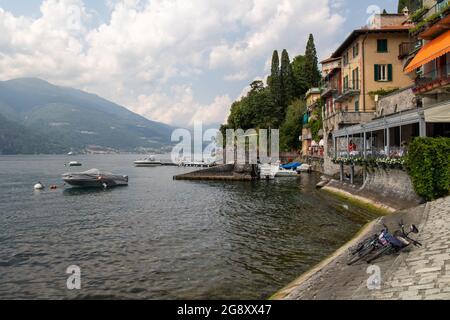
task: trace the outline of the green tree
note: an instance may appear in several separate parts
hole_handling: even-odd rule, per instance
[[[282,87],[280,73],[280,66],[279,55],[277,50],[274,50],[272,58],[271,73],[268,79],[268,86],[275,102],[278,106],[282,104],[282,93],[281,95]]]
[[[295,89],[294,87],[295,92],[294,97],[297,98],[303,98],[308,89],[308,85],[306,77],[305,64],[305,60],[306,62],[305,56],[301,55],[297,55],[293,60],[291,64],[295,81]]]
[[[276,109],[272,94],[268,88],[262,88],[258,85],[247,94],[247,95],[240,100],[233,103],[231,107],[230,113],[227,124],[223,129],[231,128],[232,129],[241,129],[246,130],[252,128],[261,128],[265,129],[272,128],[278,128],[280,124],[278,117],[277,118],[278,113]]]
[[[282,109],[283,120],[286,113],[286,109],[288,105],[292,102],[295,96],[295,80],[292,66],[290,61],[289,54],[285,48],[282,53],[281,60],[280,76],[281,80],[282,92],[282,103],[283,111]]]
[[[421,0],[399,0],[398,5],[398,13],[402,13],[403,10],[406,6],[411,14],[412,13],[421,8],[422,6],[423,1]]]
[[[285,120],[280,130],[280,146],[281,150],[285,151],[298,150],[300,146],[299,136],[301,135],[302,127],[302,121],[303,115],[306,109],[306,105],[305,101],[301,99],[297,99],[288,106]]]
[[[305,76],[307,84],[309,88],[318,87],[321,79],[321,74],[318,67],[318,61],[316,48],[314,42],[314,38],[312,34],[310,34],[309,37],[306,48],[305,57]]]

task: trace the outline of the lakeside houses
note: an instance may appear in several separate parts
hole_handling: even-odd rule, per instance
[[[321,93],[320,88],[312,88],[305,93],[306,107],[306,111],[303,118],[303,125],[302,134],[300,138],[302,143],[302,155],[307,156],[320,155],[319,146],[321,142],[313,140],[313,133],[310,124],[312,121],[316,120],[320,112],[320,101]]]
[[[322,61],[323,83],[321,93],[323,104],[323,120],[325,140],[324,169],[325,174],[333,175],[340,171],[340,166],[333,163],[333,159],[340,157],[374,157],[395,158],[404,156],[407,145],[417,136],[450,136],[450,106],[450,61],[449,0],[444,1],[424,1],[424,8],[410,16],[406,7],[403,14],[377,14],[368,26],[353,31],[329,59]]]

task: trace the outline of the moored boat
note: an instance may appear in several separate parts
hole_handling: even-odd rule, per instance
[[[67,173],[63,174],[63,178],[64,182],[72,186],[78,187],[95,188],[106,188],[120,186],[124,186],[128,185],[128,176],[124,175],[118,175],[107,172],[101,171],[97,169],[92,169],[85,172],[75,173]]]
[[[83,165],[81,163],[76,161],[71,161],[73,162],[69,162],[69,167],[79,167]]]
[[[153,156],[140,160],[134,161],[134,165],[137,167],[152,167],[161,166],[162,164],[162,162],[161,161],[157,161],[154,156]]]

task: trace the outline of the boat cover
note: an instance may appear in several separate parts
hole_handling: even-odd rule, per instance
[[[282,165],[281,168],[288,170],[296,170],[300,165],[301,167],[301,163],[297,162],[293,162],[285,165]]]

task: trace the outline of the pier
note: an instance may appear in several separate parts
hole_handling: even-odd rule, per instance
[[[227,164],[225,165],[221,165],[200,170],[185,174],[175,176],[173,180],[205,180],[228,181],[250,181],[258,179],[258,172],[257,165],[243,165]]]

